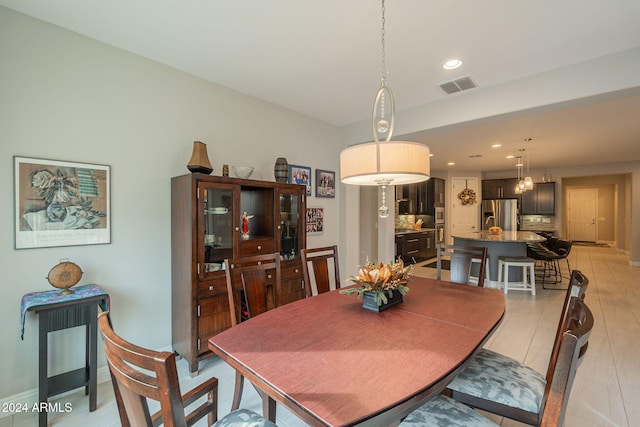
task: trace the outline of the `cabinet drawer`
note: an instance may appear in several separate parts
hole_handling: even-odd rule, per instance
[[[294,278],[298,277],[302,277],[302,268],[301,263],[294,263],[294,264],[281,267],[281,276],[283,280],[286,279]]]
[[[224,272],[219,272],[223,274],[211,280],[203,281],[198,283],[197,289],[197,294],[198,298],[203,298],[222,294],[227,295],[227,289],[226,278]]]
[[[259,240],[254,240],[245,241],[240,243],[240,250],[239,252],[241,257],[246,256],[267,254],[275,252],[275,240]]]
[[[412,235],[411,237],[407,237],[405,241],[405,245],[404,248],[406,252],[409,252],[419,250],[421,246],[420,241],[420,239],[418,235]]]

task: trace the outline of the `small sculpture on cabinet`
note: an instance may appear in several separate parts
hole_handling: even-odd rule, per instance
[[[242,233],[241,237],[244,241],[249,239],[249,219],[254,217],[253,216],[255,215],[247,215],[246,211],[244,211],[242,217]]]

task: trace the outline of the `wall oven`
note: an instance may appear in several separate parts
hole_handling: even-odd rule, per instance
[[[437,224],[444,224],[445,222],[445,216],[444,207],[435,207],[434,223]]]

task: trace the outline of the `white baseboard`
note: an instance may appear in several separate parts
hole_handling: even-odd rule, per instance
[[[22,405],[26,404],[29,408],[38,402],[38,387],[1,399],[0,400],[0,408],[5,408],[10,409],[12,406],[17,404]],[[104,366],[97,369],[97,383],[100,384],[111,380],[109,372],[108,366]],[[14,415],[13,412],[2,410],[0,413],[0,419]],[[76,389],[54,396],[54,398],[58,398],[76,391]]]

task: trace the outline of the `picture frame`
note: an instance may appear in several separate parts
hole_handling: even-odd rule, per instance
[[[324,212],[323,208],[319,207],[306,207],[306,233],[319,233],[323,232],[324,216]]]
[[[289,164],[289,183],[304,185],[306,186],[306,192],[307,196],[312,196],[312,184],[311,167]]]
[[[325,198],[335,198],[335,172],[326,170],[316,169],[316,180],[315,178],[316,186],[316,197]]]
[[[14,156],[14,227],[15,249],[23,249],[100,244],[111,244],[110,211],[110,166],[104,165]]]

